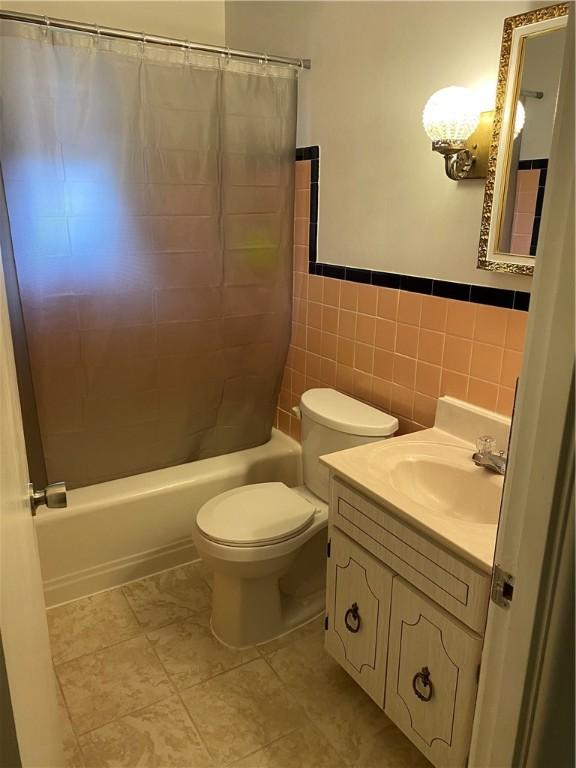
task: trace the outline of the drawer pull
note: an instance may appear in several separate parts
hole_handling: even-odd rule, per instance
[[[347,629],[349,631],[352,633],[357,633],[360,629],[361,624],[361,620],[359,615],[359,611],[357,603],[353,603],[352,607],[347,610],[345,614],[344,622]]]
[[[430,672],[427,667],[423,667],[421,671],[415,674],[412,681],[413,690],[416,696],[422,701],[427,702],[431,700],[433,693],[433,686],[430,677]],[[418,684],[425,689],[424,693],[418,688]]]

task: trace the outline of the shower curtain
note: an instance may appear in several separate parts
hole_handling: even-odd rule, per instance
[[[296,97],[296,73],[288,67],[239,62],[223,57],[2,21],[0,25],[1,162],[48,482],[63,480],[76,487],[259,445],[269,439],[290,333]]]

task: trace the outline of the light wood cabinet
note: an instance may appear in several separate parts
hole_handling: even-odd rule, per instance
[[[327,650],[427,757],[437,768],[464,768],[467,758],[476,699],[478,674],[488,602],[489,577],[429,539],[337,478],[332,478],[331,487],[325,645]]]
[[[330,566],[327,576],[327,622],[325,644],[330,653],[381,707],[383,707],[386,670],[386,657],[392,590],[392,572],[338,530],[333,529],[330,539]]]

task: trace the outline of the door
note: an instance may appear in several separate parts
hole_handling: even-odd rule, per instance
[[[28,472],[18,391],[9,323],[3,270],[0,265],[0,628],[8,685],[21,764],[27,768],[57,768],[63,765],[63,758],[55,680],[52,666],[39,560],[34,527],[28,495]],[[7,692],[2,690],[2,702]]]
[[[379,706],[383,708],[388,633],[393,573],[335,527],[330,534],[330,551],[327,568],[327,625],[325,639],[326,649],[375,701]]]

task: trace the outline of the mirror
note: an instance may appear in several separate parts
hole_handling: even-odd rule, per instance
[[[492,138],[489,157],[479,247],[478,267],[487,270],[532,275],[537,251],[540,222],[554,122],[566,31],[568,4],[559,4],[505,19],[502,40]]]

